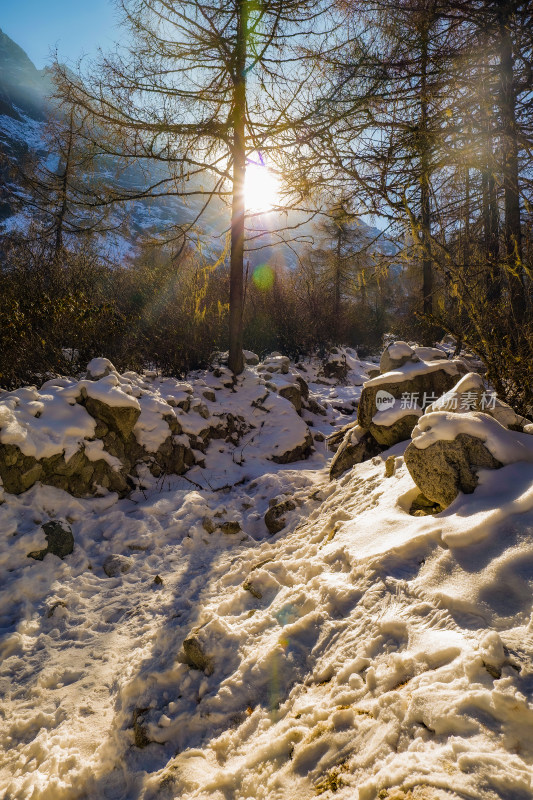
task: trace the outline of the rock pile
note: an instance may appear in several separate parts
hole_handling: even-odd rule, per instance
[[[330,468],[330,478],[335,478],[355,464],[377,455],[381,451],[409,438],[425,406],[436,400],[454,387],[459,377],[468,371],[461,359],[448,359],[445,352],[437,348],[412,347],[404,342],[393,342],[387,347],[381,358],[379,375],[365,382],[358,407],[357,426],[349,426],[340,444],[330,439],[329,446],[338,447]]]
[[[92,359],[82,380],[61,377],[46,381],[41,388],[27,387],[0,394],[0,479],[6,492],[20,495],[38,482],[62,489],[78,497],[94,495],[106,490],[126,496],[148,471],[156,478],[172,474],[181,475],[196,465],[203,466],[210,443],[216,441],[238,448],[244,438],[260,456],[284,464],[307,458],[313,450],[313,438],[309,429],[313,413],[326,414],[326,410],[311,394],[306,380],[297,372],[291,372],[289,359],[275,352],[259,364],[256,354],[246,352],[247,371],[238,381],[219,358],[207,373],[196,374],[189,382],[160,377],[154,372],[119,374],[110,361],[103,358]]]

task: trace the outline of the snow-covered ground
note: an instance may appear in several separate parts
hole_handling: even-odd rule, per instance
[[[532,798],[533,722],[533,626],[530,609],[533,584],[533,463],[517,463],[482,473],[479,487],[436,516],[414,517],[407,513],[418,491],[404,465],[402,443],[330,482],[327,473],[331,454],[319,440],[310,459],[286,465],[273,464],[253,439],[245,450],[214,439],[204,461],[181,477],[166,477],[120,501],[114,494],[83,500],[38,484],[18,497],[5,494],[0,510],[2,582],[0,589],[0,748],[0,796],[8,800],[253,799],[302,800],[319,795],[345,800],[462,798]],[[316,383],[316,366],[307,363],[311,391],[328,406],[327,416],[315,415],[313,430],[328,434],[351,419],[340,411],[358,399],[361,387]],[[63,561],[51,554],[37,562],[26,555],[45,543],[40,525],[51,519],[68,521],[74,534],[74,552]],[[212,663],[211,675],[184,664],[182,643],[192,630]],[[272,499],[294,501],[284,530],[270,537],[263,519]],[[130,569],[117,577],[107,577],[102,566],[109,554],[124,556]],[[238,403],[239,392],[222,389],[216,396],[221,406]],[[367,365],[352,361],[351,383],[360,383]],[[395,454],[395,474],[386,479],[384,461]],[[247,367],[248,383],[253,384],[256,369]]]

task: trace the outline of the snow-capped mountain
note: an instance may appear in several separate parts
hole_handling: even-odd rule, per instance
[[[47,119],[56,112],[49,98],[54,89],[49,69],[38,70],[21,47],[0,30],[0,224],[4,224],[4,229],[24,229],[28,222],[24,212],[24,204],[17,201],[25,196],[21,186],[21,168],[27,154],[33,153],[44,158],[54,155],[47,152],[44,131]],[[312,215],[296,211],[267,213],[249,218],[251,249],[248,255],[251,267],[269,261],[292,267],[296,266],[298,250],[317,238]],[[112,245],[119,255],[131,254],[143,236],[157,234],[196,218],[203,199],[197,198],[185,199],[173,196],[129,203],[128,209],[115,209],[112,224],[117,225],[124,219],[128,219],[122,231],[107,237],[106,246]],[[120,171],[112,158],[101,159],[96,179],[105,182],[116,180],[119,185],[133,191],[141,189],[147,180],[153,184],[166,177],[165,165],[155,162],[149,167],[148,176],[136,166]],[[229,209],[215,197],[196,229],[194,234],[207,236],[207,250],[217,255],[223,248],[230,221]],[[398,248],[383,238],[380,230],[361,223],[372,243],[371,248],[386,255],[394,255]],[[289,245],[283,243],[283,239],[288,239]]]

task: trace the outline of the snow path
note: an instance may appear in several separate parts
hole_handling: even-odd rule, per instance
[[[482,474],[479,488],[436,517],[410,517],[407,511],[417,491],[402,461],[402,444],[332,482],[327,481],[326,453],[320,450],[308,461],[281,468],[264,461],[262,474],[226,493],[200,490],[181,477],[117,503],[111,497],[79,501],[55,489],[38,487],[2,505],[2,532],[13,540],[1,564],[18,578],[0,590],[1,623],[0,787],[6,800],[167,800],[245,800],[306,800],[319,794],[344,800],[463,798],[519,800],[532,797],[533,725],[533,627],[530,614],[533,573],[533,464],[520,463]],[[51,557],[21,569],[26,552],[42,545],[34,526],[52,516],[70,520],[77,546],[64,562]],[[206,650],[216,665],[210,677],[180,662],[181,643],[194,626],[201,626]],[[297,503],[283,532],[268,538],[262,519],[271,498],[286,495]],[[110,552],[130,557],[133,568],[119,578],[106,578],[101,565]],[[240,522],[240,534],[206,533],[203,518]],[[140,709],[150,744],[142,749],[134,746],[133,716]],[[384,459],[396,454],[396,475],[384,478]]]

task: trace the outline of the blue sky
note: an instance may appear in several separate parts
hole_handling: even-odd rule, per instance
[[[57,47],[60,60],[64,62],[75,61],[84,53],[93,55],[99,44],[106,50],[120,35],[120,31],[115,27],[116,13],[112,0],[0,0],[0,28],[12,39],[23,48],[38,68],[44,67],[50,60],[50,51]]]

